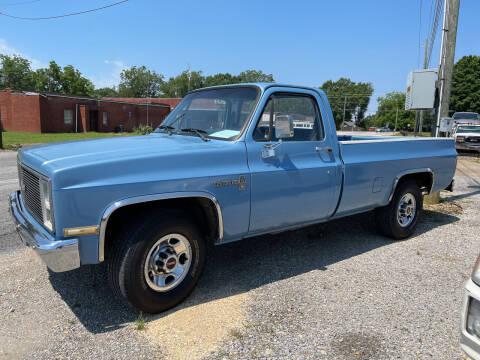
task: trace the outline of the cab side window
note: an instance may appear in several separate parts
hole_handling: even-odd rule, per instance
[[[279,116],[290,116],[293,120],[294,126],[294,137],[282,139],[285,141],[318,141],[323,139],[323,128],[321,116],[314,99],[307,95],[275,94],[270,97],[265,106],[253,134],[254,141],[278,141],[275,137],[275,119]],[[270,134],[270,122],[272,122],[272,134]]]

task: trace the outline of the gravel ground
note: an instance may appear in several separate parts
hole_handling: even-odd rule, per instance
[[[79,359],[154,359],[163,357],[161,349],[154,345],[135,329],[137,313],[114,300],[106,281],[104,265],[88,266],[66,273],[50,273],[32,251],[21,244],[16,234],[9,215],[7,202],[9,193],[18,189],[16,162],[16,152],[0,152],[0,325],[0,359],[60,359],[64,358]]]
[[[480,167],[478,159],[462,158],[458,165],[457,190],[452,194],[442,193],[447,202],[426,208],[415,236],[404,241],[393,242],[373,234],[372,214],[365,214],[328,223],[308,238],[300,232],[277,236],[260,243],[255,250],[268,254],[256,272],[263,275],[263,285],[253,291],[251,305],[247,310],[244,325],[210,355],[210,359],[236,358],[343,359],[461,359],[465,357],[459,346],[459,327],[463,285],[468,278],[479,251]]]
[[[104,266],[90,266],[59,274],[49,272],[30,250],[20,246],[6,210],[7,194],[17,188],[14,152],[1,152],[0,157],[0,345],[0,358],[75,358],[205,358],[214,359],[234,358],[363,359],[462,359],[459,343],[459,322],[463,285],[469,274],[479,251],[480,165],[476,159],[461,158],[457,174],[457,190],[452,194],[442,194],[448,201],[427,208],[416,235],[406,241],[393,242],[375,234],[372,214],[367,213],[298,231],[252,239],[215,248],[198,287],[185,303],[164,314],[147,317],[146,331],[135,331],[135,320],[138,314],[115,300],[106,283]],[[176,331],[167,331],[170,325]]]

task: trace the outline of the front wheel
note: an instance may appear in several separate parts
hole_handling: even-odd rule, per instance
[[[148,313],[157,313],[168,309],[178,304],[192,291],[198,281],[205,264],[206,251],[204,242],[200,233],[194,223],[180,213],[156,212],[155,213],[138,217],[129,223],[118,235],[107,259],[110,284],[115,293],[125,299],[131,306]]]
[[[414,233],[416,228],[423,205],[423,197],[419,185],[414,181],[406,181],[399,184],[391,201],[387,206],[376,209],[376,221],[378,230],[382,234],[395,239],[403,239],[408,237]]]

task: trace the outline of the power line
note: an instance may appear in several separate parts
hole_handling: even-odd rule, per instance
[[[428,37],[430,35],[433,22],[434,17],[434,13],[435,13],[434,9],[436,6],[437,0],[431,0],[430,7],[430,12],[428,25],[427,29],[427,33]]]
[[[429,47],[427,54],[427,67],[429,66],[431,58],[433,48],[436,37],[440,16],[442,12],[443,4],[444,3],[440,0],[436,0],[433,18],[432,21],[430,32],[430,36]]]
[[[0,15],[2,15],[10,18],[22,20],[44,20],[61,18],[71,16],[83,14],[97,11],[118,5],[126,2],[129,0],[123,0],[117,2],[100,7],[83,11],[76,12],[53,16],[45,17],[24,17],[16,16],[0,12]]]
[[[422,9],[423,3],[422,5],[422,0],[420,0],[419,15],[419,24],[418,41],[418,45],[417,64],[418,68],[420,65],[420,58],[421,42],[421,38],[422,20]]]

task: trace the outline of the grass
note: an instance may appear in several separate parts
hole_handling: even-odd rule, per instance
[[[4,149],[15,150],[25,145],[64,141],[73,140],[78,140],[103,138],[134,135],[134,133],[102,133],[98,132],[74,133],[35,133],[11,131],[2,132],[3,145]]]
[[[144,317],[142,312],[140,312],[136,320],[135,319],[136,326],[136,330],[140,331],[145,329],[145,325],[146,321]]]
[[[236,329],[232,329],[231,331],[230,329],[230,335],[235,338],[239,340],[243,339],[243,335],[240,331]]]

